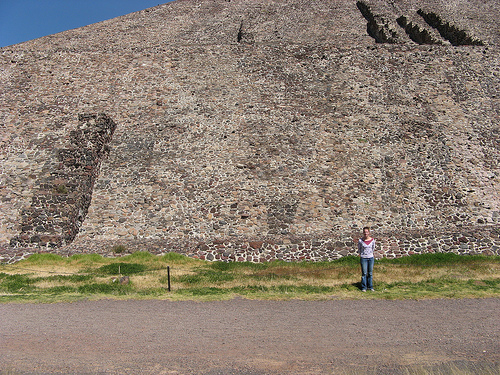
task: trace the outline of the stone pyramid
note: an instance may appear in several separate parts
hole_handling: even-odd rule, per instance
[[[109,253],[119,244],[128,251],[177,252],[204,259],[245,261],[286,260],[328,260],[355,253],[355,242],[363,226],[371,226],[378,241],[378,256],[392,257],[421,252],[442,252],[499,254],[500,163],[500,2],[491,0],[417,0],[413,1],[349,0],[179,0],[118,18],[0,49],[0,206],[0,257],[8,260],[20,254],[47,251],[69,254],[90,252]]]

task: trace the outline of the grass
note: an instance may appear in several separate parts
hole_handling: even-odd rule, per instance
[[[107,298],[124,299],[216,300],[236,298],[285,300],[290,299],[316,300],[337,299],[414,299],[437,298],[475,298],[500,297],[500,257],[460,255],[448,253],[415,255],[396,259],[382,259],[376,261],[374,270],[375,292],[363,293],[359,292],[360,267],[358,257],[346,257],[330,262],[302,262],[290,263],[279,261],[264,263],[234,262],[210,262],[193,259],[174,253],[158,256],[145,252],[138,252],[117,258],[107,258],[94,254],[63,257],[53,254],[36,254],[23,261],[10,265],[0,265],[0,302],[52,302]],[[123,285],[118,281],[121,276],[129,276],[129,283]],[[169,267],[171,278],[171,291],[168,291],[168,271]]]

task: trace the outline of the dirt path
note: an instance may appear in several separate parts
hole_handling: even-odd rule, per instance
[[[436,369],[453,367],[496,373],[500,367],[500,299],[401,301],[376,300],[307,302],[303,301],[254,301],[238,299],[224,302],[118,301],[81,302],[68,304],[0,304],[0,374],[201,374],[329,374],[400,373],[403,369],[414,368]]]

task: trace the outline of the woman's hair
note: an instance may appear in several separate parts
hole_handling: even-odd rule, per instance
[[[371,230],[370,227],[366,226],[364,228],[363,226],[363,231],[367,229],[368,230],[370,231]]]

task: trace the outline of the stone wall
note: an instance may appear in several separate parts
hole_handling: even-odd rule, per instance
[[[10,242],[10,247],[58,247],[71,243],[77,234],[87,214],[91,201],[95,181],[98,176],[102,160],[109,151],[107,145],[111,140],[116,124],[104,114],[96,115],[79,115],[79,125],[77,129],[70,132],[69,143],[66,148],[55,149],[52,159],[47,162],[35,185],[32,200],[30,207],[22,210],[21,217],[21,234],[12,238]]]
[[[180,0],[104,22],[0,49],[0,144],[1,156],[0,205],[0,253],[10,256],[38,251],[109,253],[114,245],[123,244],[131,251],[146,250],[156,253],[175,251],[198,257],[232,259],[330,259],[352,253],[355,239],[364,225],[372,226],[380,244],[381,255],[392,256],[418,251],[448,251],[498,254],[500,145],[499,3],[471,0],[450,4],[441,0],[412,2],[358,1],[311,1]],[[66,199],[67,182],[43,184],[68,149],[81,113],[106,113],[115,125],[91,168],[92,179],[81,178],[83,203],[65,221],[72,229],[60,224],[40,228],[43,239],[35,230],[36,200]]]
[[[11,247],[0,252],[0,262],[13,263],[26,258],[35,253],[55,253],[65,256],[80,254],[96,253],[109,257],[118,257],[138,251],[147,251],[160,256],[171,251],[180,253],[193,258],[211,261],[235,261],[266,262],[274,260],[293,261],[329,261],[338,259],[344,256],[357,255],[357,245],[358,235],[354,235],[334,238],[313,239],[309,238],[290,238],[278,240],[243,241],[239,239],[235,240],[215,240],[209,243],[205,242],[193,243],[176,243],[166,240],[142,240],[98,241],[80,242],[75,246],[68,246],[61,248],[21,248]],[[461,255],[500,255],[500,229],[496,227],[490,227],[479,230],[463,230],[452,234],[434,233],[420,233],[412,231],[394,235],[375,234],[377,243],[375,258],[385,257],[392,258],[416,254],[449,252]],[[119,246],[120,252],[112,250]]]

